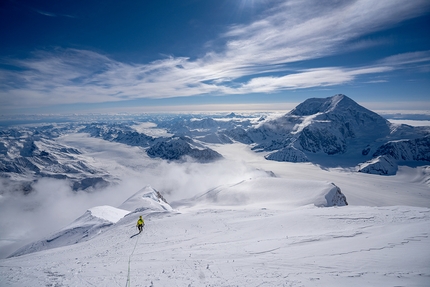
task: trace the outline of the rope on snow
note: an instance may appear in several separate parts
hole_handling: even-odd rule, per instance
[[[135,245],[132,252],[129,257],[128,266],[128,272],[126,286],[130,287],[130,266],[131,258],[135,250],[140,236],[137,236],[136,240]]]

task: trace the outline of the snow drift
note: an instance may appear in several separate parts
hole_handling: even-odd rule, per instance
[[[179,205],[243,206],[251,206],[261,208],[269,207],[285,209],[309,205],[314,205],[320,207],[343,206],[347,205],[347,201],[345,196],[335,184],[327,182],[298,180],[270,177],[272,178],[264,178],[248,179],[232,185],[225,185],[212,189],[201,195],[185,201],[174,203]]]

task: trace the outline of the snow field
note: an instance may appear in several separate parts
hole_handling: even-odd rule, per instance
[[[302,207],[286,210],[247,207],[202,209],[195,207],[172,213],[167,212],[150,214],[136,213],[125,217],[112,227],[90,241],[9,259],[0,263],[0,286],[125,286],[127,279],[128,259],[137,241],[137,247],[131,259],[130,286],[427,286],[430,278],[430,238],[430,210],[425,208],[395,207],[341,207],[321,208],[308,205]],[[144,216],[146,224],[143,233],[130,239],[136,233],[135,222],[140,214]]]
[[[148,184],[162,191],[167,200],[171,201],[174,211],[153,204],[154,198],[131,197],[124,204],[120,205],[135,189],[122,191],[124,196],[116,206],[129,211],[143,207],[140,211],[124,217],[114,224],[103,229],[89,241],[12,258],[0,260],[0,286],[123,286],[127,283],[128,260],[136,245],[130,266],[130,286],[361,286],[429,286],[430,278],[430,195],[428,183],[430,171],[427,166],[414,168],[401,166],[395,176],[385,177],[360,173],[340,167],[326,168],[307,163],[300,164],[266,161],[263,154],[251,151],[249,146],[238,144],[210,146],[225,157],[223,161],[209,165],[183,164],[183,170],[174,164],[167,164],[135,156],[139,149],[106,142],[107,153],[91,152],[101,168],[120,178],[123,173],[140,176],[139,188]],[[340,187],[350,205],[342,207],[318,207],[332,182]],[[94,216],[114,222],[123,215],[103,207],[92,211]],[[142,234],[129,238],[137,233],[135,225],[139,215],[143,215],[146,225]],[[73,135],[76,141],[93,147],[102,140],[92,138],[89,145],[80,135]],[[202,190],[208,191],[207,185],[212,186],[207,195],[218,195],[201,198]],[[288,190],[288,200],[280,201],[279,195]],[[245,196],[246,200],[241,202],[236,196]],[[269,177],[271,172],[278,177]]]

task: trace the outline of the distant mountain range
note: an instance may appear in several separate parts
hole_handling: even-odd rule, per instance
[[[16,183],[15,189],[30,193],[33,182],[42,177],[48,177],[68,180],[74,190],[91,190],[106,186],[113,181],[112,176],[96,165],[78,148],[59,143],[56,139],[60,136],[72,133],[85,133],[104,140],[142,148],[151,157],[171,161],[193,160],[199,162],[206,163],[222,159],[222,155],[210,148],[210,144],[229,144],[236,142],[247,144],[256,152],[262,152],[267,160],[294,162],[311,162],[321,165],[356,167],[359,172],[385,175],[396,174],[398,163],[423,162],[430,162],[430,129],[426,127],[415,127],[391,123],[379,115],[361,106],[345,95],[337,95],[327,98],[312,98],[305,101],[286,114],[274,119],[268,119],[265,114],[239,115],[233,113],[226,115],[197,115],[139,116],[138,120],[89,122],[16,127],[0,130],[0,176],[11,180]],[[166,135],[156,136],[134,128],[143,122],[147,122],[166,131]]]

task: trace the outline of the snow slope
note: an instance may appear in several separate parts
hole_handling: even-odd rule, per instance
[[[99,206],[90,209],[72,223],[58,232],[42,240],[34,242],[23,247],[14,252],[11,256],[18,256],[39,251],[78,243],[79,242],[86,241],[98,235],[106,228],[112,225],[129,212],[127,211],[108,206]]]
[[[346,197],[341,192],[339,188],[333,183],[316,181],[285,179],[272,177],[266,178],[252,178],[230,185],[220,186],[210,190],[202,195],[197,196],[191,199],[175,203],[175,206],[186,205],[202,204],[210,206],[251,206],[262,207],[267,205],[285,209],[293,207],[308,205],[313,205],[321,207],[342,206],[347,205]]]
[[[172,209],[170,205],[166,201],[159,192],[154,189],[150,186],[146,186],[140,190],[133,195],[124,202],[118,208],[130,211],[130,212],[139,211],[143,211],[147,210],[155,212],[162,211],[171,211]]]
[[[0,286],[124,286],[129,279],[130,286],[428,286],[430,275],[428,267],[430,263],[429,235],[430,231],[430,212],[428,208],[399,207],[373,207],[355,206],[323,208],[308,205],[290,209],[284,209],[239,207],[187,208],[177,213],[150,214],[145,216],[146,225],[143,233],[130,238],[135,232],[134,226],[139,213],[124,218],[107,231],[91,240],[74,245],[44,251],[0,261]],[[130,257],[130,274],[128,278],[128,261]]]
[[[246,158],[249,164],[264,167],[280,177],[260,176],[245,179],[238,184],[226,184],[187,200],[174,202],[175,209],[171,211],[147,209],[148,204],[163,201],[157,196],[145,196],[152,188],[146,187],[124,202],[123,206],[135,210],[90,240],[76,244],[43,251],[12,258],[0,260],[0,286],[124,286],[129,280],[130,286],[427,286],[430,278],[430,237],[430,200],[423,194],[418,201],[428,207],[400,206],[362,206],[356,205],[325,207],[319,203],[321,191],[328,195],[333,188],[329,181],[319,181],[314,178],[330,174],[338,179],[349,201],[350,194],[354,202],[389,202],[396,198],[400,201],[413,203],[414,193],[405,191],[403,195],[396,194],[401,190],[381,198],[377,190],[356,189],[352,183],[364,182],[368,186],[381,181],[379,176],[353,173],[344,175],[346,182],[341,181],[338,172],[318,173],[313,165],[302,164],[300,169],[288,167],[293,163],[269,162],[243,145],[237,144],[230,146],[211,146],[228,159]],[[139,215],[143,215],[146,224],[143,234],[136,235],[135,223]],[[387,183],[393,179],[393,187],[407,181],[397,176],[382,179]],[[231,199],[243,194],[250,192],[250,198],[241,204]],[[213,200],[213,193],[220,195],[219,200]],[[359,181],[350,175],[363,177]],[[410,190],[416,187],[408,183]],[[358,201],[358,193],[364,198]],[[407,178],[412,178],[412,174],[407,174]]]
[[[84,214],[69,225],[58,232],[46,238],[27,245],[19,249],[10,255],[10,257],[19,256],[26,254],[58,247],[70,245],[89,240],[101,234],[106,228],[110,227],[115,223],[131,212],[139,211],[156,212],[171,211],[172,209],[169,204],[165,202],[161,194],[149,186],[146,186],[128,199],[117,208],[109,206],[99,206],[88,209]]]

